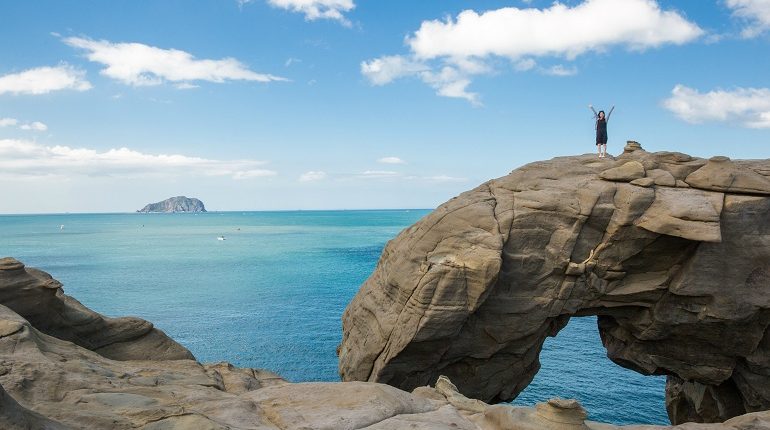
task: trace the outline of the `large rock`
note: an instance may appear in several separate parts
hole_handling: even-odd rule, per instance
[[[566,157],[530,164],[450,200],[387,244],[375,270],[346,309],[343,318],[343,340],[339,349],[339,369],[343,380],[378,381],[408,390],[437,381],[438,375],[448,375],[465,395],[490,402],[511,400],[530,383],[539,368],[538,356],[546,337],[555,335],[574,316],[598,315],[599,331],[611,360],[643,374],[670,375],[668,402],[671,420],[722,421],[742,413],[770,409],[770,197],[764,196],[770,170],[770,160],[745,161],[705,160],[678,153],[649,153],[633,142],[617,160],[599,160],[594,156]],[[640,176],[654,175],[642,184]]]
[[[770,179],[752,169],[738,165],[726,157],[718,156],[710,159],[708,163],[701,168],[688,175],[685,180],[688,184],[694,187],[710,190],[721,191],[731,193],[740,193],[766,195],[770,195]]]
[[[440,377],[434,387],[419,387],[411,393],[383,384],[367,382],[291,384],[269,371],[239,368],[226,363],[201,364],[193,360],[114,360],[71,342],[49,336],[10,308],[0,304],[0,428],[8,430],[125,429],[164,430],[278,430],[301,429],[337,430],[367,429],[372,430],[566,430],[571,429],[618,430],[622,427],[585,421],[586,413],[575,401],[557,399],[538,405],[536,409],[488,404],[463,396],[448,378]],[[722,425],[688,425],[680,427],[632,426],[621,429],[742,430],[770,429],[770,411],[738,417]],[[27,297],[26,289],[9,287],[5,276],[0,282],[4,300],[19,301],[16,295]],[[46,309],[56,312],[55,302],[41,301],[38,314],[46,315]],[[5,266],[25,270],[16,260],[2,260]],[[33,271],[50,280],[43,272]]]
[[[24,264],[12,258],[0,258],[0,303],[8,307],[28,321],[42,332],[60,339],[69,341],[100,354],[105,357],[120,360],[163,360],[194,359],[193,355],[185,348],[154,327],[150,322],[137,318],[126,317],[120,318],[111,318],[105,317],[89,309],[73,298],[63,293],[62,284],[46,273],[33,268],[26,268]],[[0,323],[0,332],[2,332],[3,323]]]

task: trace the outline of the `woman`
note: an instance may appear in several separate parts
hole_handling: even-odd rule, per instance
[[[607,124],[614,109],[614,104],[606,117],[603,110],[597,113],[593,106],[589,103],[589,107],[592,111],[596,122],[595,126],[596,132],[596,144],[599,158],[603,158],[606,157],[606,147],[608,138],[607,135]]]

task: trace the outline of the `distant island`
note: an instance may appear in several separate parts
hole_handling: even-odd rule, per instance
[[[155,203],[149,204],[136,212],[143,213],[166,213],[189,212],[207,212],[202,201],[196,198],[190,198],[183,196],[177,196]]]

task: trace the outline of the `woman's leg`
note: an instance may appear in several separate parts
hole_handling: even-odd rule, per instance
[[[602,153],[601,157],[603,158],[606,157],[606,148],[607,144],[605,143],[604,143],[601,145],[602,149]]]
[[[602,157],[601,144],[596,143],[597,152],[600,159]]]

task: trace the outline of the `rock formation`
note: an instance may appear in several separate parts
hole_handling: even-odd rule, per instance
[[[146,205],[143,209],[137,210],[137,212],[144,213],[167,213],[190,212],[206,212],[204,205],[198,198],[188,198],[184,196],[177,196],[159,202]]]
[[[9,308],[42,332],[59,339],[72,342],[108,358],[116,360],[165,360],[194,359],[193,355],[185,348],[154,327],[150,322],[137,318],[107,318],[87,308],[73,298],[63,293],[62,284],[46,273],[33,268],[26,268],[22,263],[10,258],[1,258],[0,263],[0,303]]]
[[[387,385],[367,382],[291,384],[269,371],[237,368],[226,363],[201,364],[184,354],[182,359],[157,360],[151,357],[167,357],[169,346],[166,342],[138,342],[134,345],[142,354],[139,360],[125,360],[125,356],[105,358],[104,349],[88,333],[109,330],[110,324],[97,322],[101,317],[81,305],[68,307],[60,285],[44,272],[26,267],[15,259],[0,259],[0,393],[0,429],[9,430],[132,429],[157,430],[277,430],[300,429],[338,430],[366,429],[371,430],[661,430],[749,430],[770,429],[770,412],[748,414],[721,424],[687,425],[680,427],[640,426],[621,427],[585,421],[586,413],[576,401],[555,399],[532,408],[494,406],[466,397],[445,377],[440,377],[434,387],[419,387],[409,393]],[[34,312],[28,312],[34,302],[38,304]],[[56,338],[52,333],[78,342]]]
[[[530,164],[451,199],[387,244],[376,268],[345,311],[338,363],[343,380],[382,382],[407,390],[434,383],[440,375],[447,375],[464,395],[490,402],[511,400],[530,383],[539,367],[538,357],[545,338],[556,335],[572,316],[598,315],[598,328],[609,357],[617,364],[648,375],[669,375],[666,404],[672,422],[718,422],[750,411],[770,410],[770,160],[742,161],[719,157],[706,160],[671,152],[649,153],[631,141],[617,159],[588,156],[566,157]]]

